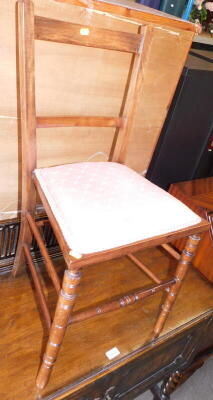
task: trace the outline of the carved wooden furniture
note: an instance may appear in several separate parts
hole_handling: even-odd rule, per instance
[[[193,260],[193,265],[205,276],[213,283],[213,213],[213,177],[208,177],[210,178],[205,178],[182,182],[174,184],[170,186],[169,192],[176,197],[186,204],[193,210],[204,218],[206,218],[211,223],[210,231],[203,234],[202,239],[200,243],[195,257]],[[184,246],[184,239],[176,241],[174,244],[180,252]]]
[[[202,219],[177,200],[148,181],[125,165],[127,149],[133,127],[134,117],[144,76],[143,65],[149,52],[149,46],[152,35],[152,27],[140,25],[137,33],[121,32],[47,18],[34,15],[33,4],[30,0],[19,0],[18,5],[18,52],[19,88],[22,146],[22,221],[13,274],[21,271],[25,258],[31,271],[41,308],[49,333],[48,341],[37,378],[37,385],[41,390],[46,385],[61,346],[67,326],[71,323],[82,321],[129,305],[163,290],[166,294],[162,307],[149,340],[157,338],[162,330],[168,315],[173,305],[199,241],[198,234],[208,229],[209,223]],[[119,116],[36,116],[35,100],[34,40],[42,40],[130,53],[132,57],[129,73]],[[80,126],[111,127],[116,128],[108,162],[90,162],[69,164],[48,168],[36,168],[36,128]],[[99,307],[92,307],[82,312],[72,315],[77,290],[81,277],[81,269],[102,261],[114,259],[125,255],[156,283],[148,288],[141,287],[132,293],[125,293],[116,300],[112,300]],[[36,199],[37,192],[44,207],[62,251],[66,265],[62,285],[45,246],[39,227],[34,218]],[[134,253],[140,249],[161,245],[179,261],[173,278],[161,280],[140,261]],[[36,239],[45,261],[47,270],[58,296],[54,319],[51,318],[40,277],[34,265],[30,250],[33,235]],[[166,244],[175,238],[189,237],[181,256]]]

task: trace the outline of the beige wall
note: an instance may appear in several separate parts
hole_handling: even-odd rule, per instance
[[[105,50],[84,48],[47,42],[36,42],[36,94],[37,114],[42,115],[64,115],[68,114],[102,115],[109,116],[118,114],[127,74],[130,60],[130,55]],[[175,88],[192,39],[193,33],[189,31],[181,31],[177,29],[155,25],[154,34],[145,68],[143,88],[135,122],[134,134],[130,143],[127,164],[139,172],[146,170],[155,144],[164,120]],[[4,212],[18,209],[18,189],[20,185],[18,177],[18,147],[16,91],[15,38],[15,0],[0,0],[1,4],[0,43],[1,52],[0,75],[0,147],[1,151],[0,166],[0,182],[1,186],[0,201],[0,219],[6,219],[9,215]],[[72,128],[58,129],[38,129],[38,162],[39,166],[86,160],[97,152],[105,153],[96,156],[93,160],[105,160],[110,148],[114,131],[110,128]],[[78,22],[86,24],[93,23],[97,26],[126,31],[135,32],[138,24],[122,20],[116,17],[104,16],[100,13],[89,12],[85,9],[60,3],[56,3],[52,0],[35,0],[36,14],[74,22]]]

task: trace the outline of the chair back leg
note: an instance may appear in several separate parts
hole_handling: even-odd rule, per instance
[[[32,1],[18,1],[16,5],[16,12],[17,22],[16,26],[18,35],[17,38],[17,76],[18,98],[18,105],[19,127],[21,135],[21,148],[22,158],[21,162],[22,188],[21,200],[22,204],[21,209],[21,227],[19,237],[19,241],[14,264],[13,273],[14,277],[17,273],[22,271],[25,263],[23,248],[24,244],[31,245],[32,235],[27,222],[26,215],[27,211],[34,214],[36,202],[36,190],[32,180],[32,172],[36,167],[36,125],[35,102],[35,90],[34,67],[34,9]]]
[[[178,294],[183,281],[192,259],[195,254],[197,246],[200,240],[200,236],[196,235],[191,235],[193,236],[189,236],[188,240],[184,249],[182,253],[176,269],[175,275],[176,283],[171,287],[164,303],[161,307],[162,309],[155,325],[153,335],[153,339],[157,338],[160,334],[163,328],[169,313],[173,305]]]

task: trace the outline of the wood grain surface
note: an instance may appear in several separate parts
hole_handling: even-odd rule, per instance
[[[46,333],[40,319],[37,301],[32,283],[27,273],[14,279],[10,276],[1,277],[0,306],[0,318],[1,340],[0,349],[2,362],[1,367],[0,393],[3,400],[21,399],[34,400],[39,398],[44,398],[71,383],[80,380],[78,385],[70,388],[71,393],[90,382],[94,381],[98,376],[102,376],[135,358],[141,353],[148,356],[146,363],[138,364],[137,369],[132,372],[134,377],[148,373],[148,368],[153,371],[153,358],[156,353],[160,343],[166,343],[169,337],[175,337],[180,332],[195,324],[195,319],[202,320],[212,308],[212,287],[207,281],[201,278],[196,271],[191,268],[163,331],[155,346],[151,345],[144,347],[150,335],[164,294],[160,293],[126,308],[71,326],[67,329],[62,349],[48,386],[43,392],[37,392],[35,386],[35,378],[38,370],[40,359],[46,339]],[[76,304],[75,311],[84,310],[90,305],[95,305],[106,300],[110,296],[116,296],[144,285],[150,285],[151,281],[127,258],[122,258],[115,261],[108,261],[85,270],[79,288],[79,295]],[[158,249],[137,253],[141,262],[149,266],[153,273],[157,273],[161,281],[173,275],[175,261]],[[41,263],[38,268],[52,314],[56,300],[56,294]],[[163,367],[169,355],[173,358],[176,350],[171,344],[170,350],[163,353],[156,361]],[[116,346],[121,354],[112,361],[108,360],[105,352]],[[57,269],[60,276],[64,268],[63,262],[58,258]],[[201,342],[202,346],[207,345],[207,330],[205,336]],[[131,374],[127,380],[123,378],[123,383],[131,381]],[[81,379],[88,375],[87,383]],[[56,396],[57,400],[65,396]],[[114,361],[119,363],[113,366]]]
[[[107,12],[137,19],[141,19],[145,21],[150,23],[155,22],[153,23],[163,24],[176,27],[183,29],[189,30],[194,32],[198,31],[196,25],[183,20],[172,15],[172,16],[162,12],[156,9],[150,8],[132,1],[124,0],[118,2],[111,0],[112,1],[97,0],[93,0],[93,2],[82,0],[54,0],[56,1],[68,3],[93,9],[100,11]]]
[[[140,46],[141,36],[137,34],[125,32],[119,32],[114,30],[99,28],[96,27],[55,20],[43,17],[35,16],[35,37],[37,40],[41,40],[54,42],[68,44],[79,45],[89,47],[99,48],[124,52],[137,53]]]

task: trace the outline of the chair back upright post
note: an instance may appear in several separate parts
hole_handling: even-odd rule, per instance
[[[34,211],[35,199],[36,194],[34,185],[32,181],[32,173],[35,168],[37,163],[36,150],[36,120],[35,97],[35,79],[34,75],[35,71],[34,50],[34,14],[33,3],[27,0],[23,1],[19,0],[17,4],[18,10],[18,58],[19,88],[20,110],[21,139],[22,147],[22,207],[30,211]]]
[[[23,243],[31,244],[32,236],[26,220],[26,212],[34,213],[36,204],[36,190],[32,180],[32,172],[36,167],[36,122],[35,99],[34,58],[34,10],[33,3],[28,0],[20,0],[16,3],[17,31],[18,36],[17,49],[17,75],[19,126],[21,138],[21,211],[21,225],[19,237],[19,241],[14,262],[13,275],[22,270],[24,264],[23,247]]]
[[[144,66],[149,53],[150,48],[150,44],[153,36],[153,26],[144,26],[140,25],[138,29],[138,34],[142,34],[142,39],[137,53],[133,54],[128,77],[125,91],[120,111],[120,117],[122,121],[121,126],[117,128],[114,138],[110,154],[109,160],[114,162],[125,163],[127,155],[128,147],[133,133],[134,123],[134,119],[140,98],[141,93],[142,89],[142,85],[144,80]]]

